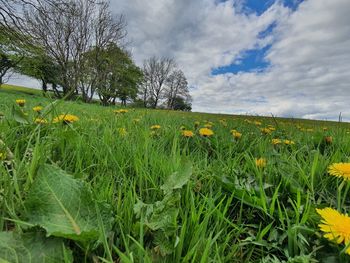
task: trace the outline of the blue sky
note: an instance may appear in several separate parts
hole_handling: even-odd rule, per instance
[[[269,61],[265,58],[267,53],[271,47],[271,44],[265,45],[267,46],[242,51],[240,55],[234,59],[233,63],[224,66],[213,68],[211,72],[212,75],[217,75],[229,73],[250,72],[261,72],[267,69],[270,65]],[[253,13],[259,16],[268,10],[278,0],[243,0],[243,2],[239,2],[239,9],[248,14],[252,14]],[[303,0],[279,0],[283,5],[293,11],[296,11],[299,5]],[[277,24],[275,21],[268,25],[264,30],[259,33],[259,38],[263,38],[269,36],[273,31]],[[223,0],[222,2],[227,2]]]

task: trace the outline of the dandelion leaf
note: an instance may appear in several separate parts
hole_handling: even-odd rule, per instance
[[[180,170],[175,172],[169,176],[165,182],[161,187],[165,194],[167,194],[171,192],[176,189],[181,189],[184,185],[188,183],[192,174],[192,166],[190,162],[184,162]]]
[[[52,238],[54,237],[46,238],[43,232],[32,232],[21,234],[17,234],[13,232],[0,232],[0,262],[4,263],[6,262],[29,263],[39,263],[43,262],[48,263],[73,262],[72,253],[69,249],[65,248],[62,238]]]
[[[12,116],[15,121],[19,123],[25,124],[29,124],[28,116],[26,116],[24,112],[20,109],[17,107],[12,107]]]
[[[104,204],[98,203],[94,200],[90,189],[86,183],[80,180],[75,179],[59,168],[49,165],[44,165],[39,168],[37,176],[29,192],[25,205],[27,212],[28,222],[35,225],[42,227],[46,230],[48,235],[67,238],[83,242],[87,241],[98,240],[101,226],[102,221],[105,232],[109,232],[111,225],[111,216],[110,209]]]

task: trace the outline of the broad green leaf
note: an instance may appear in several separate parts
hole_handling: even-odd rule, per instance
[[[44,165],[39,168],[37,176],[29,192],[28,197],[25,203],[29,223],[43,227],[47,232],[48,235],[58,236],[80,241],[98,240],[101,232],[99,228],[98,213],[100,213],[106,233],[110,230],[112,216],[105,204],[99,204],[94,200],[89,187],[85,182],[75,179],[60,169],[56,167],[48,165]]]
[[[73,262],[72,254],[70,250],[64,247],[63,239],[57,238],[46,238],[43,232],[31,232],[23,234],[17,234],[13,232],[0,232],[0,262],[22,263],[42,263],[40,262],[50,263]]]
[[[192,174],[192,166],[190,162],[186,162],[182,164],[181,170],[175,172],[169,176],[165,182],[161,187],[165,194],[167,194],[176,189],[180,189],[189,181]]]
[[[14,106],[12,108],[12,115],[15,121],[19,123],[25,124],[29,124],[28,116],[24,115],[26,114],[19,108]]]
[[[162,201],[158,201],[153,204],[146,204],[139,200],[134,206],[134,211],[138,219],[143,215],[145,225],[149,227],[150,229],[154,231],[162,229],[162,230],[169,231],[176,229],[177,225],[177,218],[179,211],[178,207],[178,203],[181,197],[179,193],[174,193],[170,195],[166,195]]]

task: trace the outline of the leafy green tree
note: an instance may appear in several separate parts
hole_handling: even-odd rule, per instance
[[[0,27],[0,85],[3,84],[5,75],[19,63],[22,59],[25,52],[25,47],[17,43],[16,42],[16,38],[13,36],[16,34],[15,30],[10,31],[10,29],[5,30],[4,28]]]
[[[126,105],[127,100],[132,100],[136,98],[138,91],[138,85],[142,78],[142,72],[134,63],[131,58],[130,54],[113,43],[111,43],[104,49],[95,48],[85,53],[84,72],[81,85],[84,87],[83,97],[88,95],[92,96],[95,91],[96,91],[103,105],[114,104],[117,98],[121,99],[122,104]]]
[[[38,79],[42,82],[42,89],[45,94],[48,90],[48,85],[51,84],[52,88],[56,95],[56,96],[61,97],[60,93],[58,90],[60,69],[58,65],[54,63],[52,59],[46,55],[43,51],[36,49],[32,53],[27,55],[20,61],[16,67],[16,70],[22,74]]]
[[[178,96],[174,98],[173,103],[173,109],[176,110],[186,111],[190,111],[192,110],[192,106],[190,102],[191,101],[187,101],[183,98],[179,96]]]

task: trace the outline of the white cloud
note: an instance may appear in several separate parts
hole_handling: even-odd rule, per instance
[[[261,15],[241,13],[242,0],[219,2],[214,0],[148,0],[113,0],[112,5],[114,11],[126,15],[128,22],[129,37],[132,41],[132,50],[137,63],[141,65],[142,60],[153,55],[166,56],[173,56],[184,71],[193,87],[192,92],[194,100],[193,109],[197,111],[230,113],[245,112],[283,116],[336,119],[340,111],[349,119],[350,111],[347,105],[350,98],[349,86],[350,80],[350,21],[349,17],[350,5],[349,0],[308,0],[300,4],[299,8],[294,12],[277,2]],[[267,45],[273,44],[266,58],[271,62],[271,68],[262,73],[242,73],[211,76],[211,68],[230,64],[246,50]],[[274,21],[278,21],[273,35],[262,39],[258,38],[259,32],[263,31]]]

